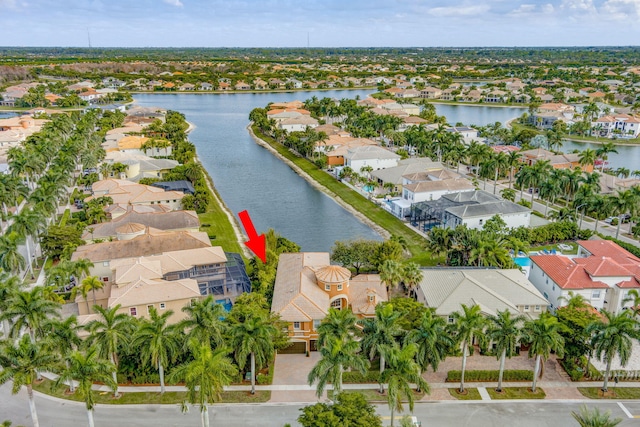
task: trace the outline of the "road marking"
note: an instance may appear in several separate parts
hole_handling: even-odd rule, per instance
[[[482,400],[485,401],[491,400],[491,398],[487,391],[485,387],[478,387],[477,389],[480,395]]]
[[[618,405],[621,409],[627,416],[629,418],[635,418],[630,412],[623,404],[622,402],[617,402]]]

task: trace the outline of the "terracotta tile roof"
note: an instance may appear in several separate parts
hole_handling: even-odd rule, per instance
[[[585,258],[575,258],[574,261],[583,267],[586,272],[592,277],[621,277],[634,276],[631,272],[612,259],[607,257],[600,257],[593,256]]]
[[[601,257],[605,256],[613,259],[623,265],[632,263],[633,264],[640,265],[640,259],[628,251],[611,241],[607,240],[582,240],[577,242],[578,244],[592,255]]]
[[[562,289],[606,289],[610,286],[600,281],[594,281],[585,270],[583,266],[574,262],[568,257],[557,255],[530,256],[531,261],[539,267]]]

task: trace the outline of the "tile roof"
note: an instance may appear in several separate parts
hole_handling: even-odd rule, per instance
[[[559,255],[535,255],[530,257],[531,261],[544,271],[560,288],[569,290],[576,289],[606,289],[610,286],[601,281],[592,279],[582,265],[576,263],[571,259],[567,257]]]

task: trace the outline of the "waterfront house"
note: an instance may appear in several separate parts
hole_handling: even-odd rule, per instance
[[[318,127],[319,123],[316,119],[306,115],[301,115],[297,117],[293,117],[281,120],[277,125],[277,127],[288,132],[304,131],[308,128],[314,128]]]
[[[180,210],[182,199],[185,193],[173,191],[165,191],[159,188],[135,183],[127,180],[115,179],[108,179],[95,182],[92,186],[92,196],[85,198],[85,202],[104,195],[110,197],[115,205],[120,205],[125,207],[129,205],[164,205],[173,210]]]
[[[548,309],[549,303],[530,281],[517,269],[502,269],[472,268],[459,269],[453,268],[421,268],[423,278],[416,291],[417,301],[423,303],[426,307],[435,309],[436,314],[447,319],[448,323],[454,323],[454,313],[459,312],[463,303],[468,306],[479,305],[484,316],[494,316],[500,311],[508,311],[513,315],[521,315],[530,320],[537,318]]]
[[[536,287],[551,303],[552,310],[565,305],[572,294],[584,297],[585,301],[598,310],[603,309],[616,313],[631,307],[631,302],[623,302],[633,288],[640,292],[640,259],[613,242],[606,240],[589,240],[587,241],[578,241],[579,248],[577,256],[573,257],[561,255],[539,255],[531,256],[531,267],[529,279]]]
[[[637,138],[640,134],[640,118],[634,115],[617,113],[615,114],[607,115],[600,117],[591,123],[591,132],[592,136],[605,137],[610,138],[614,137],[627,138]]]
[[[593,164],[581,165],[580,162],[580,157],[579,153],[561,153],[557,154],[551,151],[540,148],[530,150],[520,151],[521,157],[521,161],[526,164],[532,166],[538,161],[547,160],[554,169],[572,169],[579,168],[585,172],[593,172]]]
[[[442,90],[434,87],[428,86],[421,90],[420,93],[422,98],[431,99],[439,99],[442,94]]]
[[[382,169],[397,166],[400,156],[389,150],[376,145],[368,145],[366,146],[356,147],[349,149],[344,157],[345,161],[345,165],[351,167],[355,172],[360,173],[361,170],[366,167],[370,167],[374,170]]]
[[[330,253],[303,252],[281,254],[278,263],[271,310],[274,314],[278,314],[287,325],[287,330],[292,345],[283,352],[306,353],[317,350],[318,327],[327,314],[330,308],[341,310],[350,310],[359,318],[374,317],[376,305],[388,300],[387,292],[378,274],[362,274],[352,278],[349,269],[330,264]]]

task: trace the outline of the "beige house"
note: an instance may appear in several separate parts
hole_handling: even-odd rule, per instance
[[[199,231],[200,223],[199,219],[195,211],[184,210],[164,212],[138,212],[133,209],[133,206],[129,206],[127,212],[110,221],[93,225],[87,228],[81,238],[89,243],[95,240],[117,239],[120,240],[122,230],[118,232],[121,227],[128,224],[135,224],[139,226],[165,231],[186,231],[195,232]]]
[[[105,162],[110,163],[120,163],[127,166],[119,178],[123,178],[133,182],[137,182],[144,178],[163,178],[174,168],[180,164],[176,160],[159,158],[153,158],[143,154],[130,152],[122,152],[115,151],[107,153],[105,158]]]
[[[286,253],[280,255],[277,272],[271,311],[279,315],[288,325],[288,332],[292,346],[285,351],[299,353],[317,350],[317,328],[328,313],[329,308],[341,309],[350,309],[358,318],[373,317],[375,313],[375,305],[388,300],[387,292],[378,274],[351,276],[351,272],[346,268],[330,264],[330,253]]]
[[[157,255],[117,259],[109,263],[113,280],[106,282],[104,288],[96,292],[96,304],[104,308],[110,308],[121,304],[120,312],[136,317],[147,318],[152,307],[161,313],[165,310],[173,310],[174,314],[170,318],[170,323],[176,323],[185,317],[182,308],[190,304],[196,299],[207,293],[207,282],[212,281],[224,281],[226,276],[225,265],[228,259],[221,247],[207,247],[203,248],[167,252]],[[85,323],[95,317],[87,309],[87,302],[79,295],[76,299],[80,323]]]
[[[114,204],[123,206],[134,205],[165,205],[172,210],[180,210],[182,198],[184,197],[184,193],[175,191],[165,191],[160,188],[135,183],[130,181],[118,179],[108,179],[95,182],[92,186],[92,195],[84,200],[87,201],[103,196],[107,196],[112,198]]]

